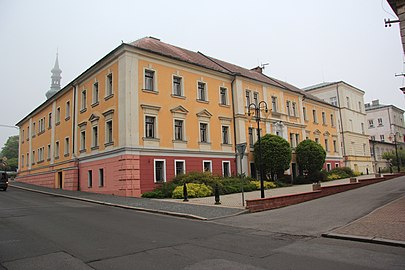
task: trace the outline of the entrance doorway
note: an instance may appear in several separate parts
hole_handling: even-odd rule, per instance
[[[62,172],[60,172],[62,171],[58,172],[58,188],[62,189],[63,187],[63,183]]]

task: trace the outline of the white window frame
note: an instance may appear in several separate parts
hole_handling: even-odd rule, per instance
[[[222,176],[225,177],[225,172],[224,168],[225,170],[224,164],[228,164],[228,177],[231,177],[231,162],[229,161],[222,161]]]
[[[64,155],[69,155],[70,151],[70,139],[69,137],[65,137],[64,140]]]
[[[100,82],[96,81],[93,83],[92,90],[92,105],[95,105],[99,103],[99,96],[100,92],[99,83]]]
[[[57,107],[56,110],[55,122],[56,124],[60,123],[60,115],[61,111],[60,107]]]
[[[113,131],[114,133],[113,126],[113,120],[111,119],[109,119],[105,121],[105,144],[109,144],[114,143],[113,136]],[[111,134],[109,133],[108,126],[109,124],[107,123],[111,123]]]
[[[277,108],[278,108],[277,104],[278,100],[277,96],[271,96],[272,106],[272,110],[273,112],[277,112]]]
[[[84,88],[81,92],[81,104],[80,111],[83,111],[87,109],[87,90],[85,89]]]
[[[107,74],[105,80],[105,98],[112,96],[114,92],[113,85],[114,80],[113,73],[111,72]]]
[[[93,170],[88,170],[87,175],[88,184],[88,188],[92,188],[93,184]]]
[[[91,148],[99,147],[99,126],[97,125],[92,125],[91,134],[92,135]],[[95,128],[97,128],[97,136],[95,136],[94,129]]]
[[[185,121],[184,119],[174,118],[173,121],[173,139],[176,141],[183,141],[187,140],[185,138]],[[177,139],[176,136],[176,121],[180,121],[182,122],[181,139]]]
[[[328,172],[331,171],[332,167],[332,164],[331,163],[327,163],[326,166],[326,168]]]
[[[203,160],[202,163],[202,171],[205,172],[206,172],[204,168],[205,168],[204,164],[207,163],[211,164],[210,165],[210,169],[209,172],[212,173],[212,160]]]
[[[207,82],[206,82],[199,80],[197,82],[197,100],[200,101],[208,102],[208,86]],[[204,85],[204,89],[203,87],[204,93],[204,98],[201,98],[200,94],[200,90],[199,86],[200,84]]]
[[[219,104],[222,105],[229,105],[228,92],[228,88],[224,87],[225,86],[220,86],[219,89],[219,102],[220,100]],[[225,98],[223,99],[225,99],[225,103],[223,103],[222,95],[221,91],[224,89],[225,91],[225,96],[224,94]]]
[[[153,165],[154,167],[154,183],[162,183],[166,182],[166,159],[154,159]],[[156,181],[156,162],[163,162],[163,181]]]
[[[172,77],[172,96],[179,97],[183,97],[185,96],[184,89],[184,79],[183,77],[176,74],[173,74]],[[175,93],[174,81],[175,77],[180,78],[180,95],[179,95]]]
[[[105,185],[105,175],[104,168],[99,168],[98,173],[99,171],[99,176],[98,187],[104,187]]]
[[[143,71],[143,90],[154,92],[158,92],[157,87],[157,74],[156,70],[155,70],[151,68],[144,68]],[[146,75],[147,71],[153,72],[152,85],[152,89],[148,89],[146,83]]]
[[[210,143],[210,127],[209,122],[199,121],[198,127],[199,129],[199,142],[202,143]],[[207,129],[206,130],[207,135],[205,136],[207,136],[207,140],[206,141],[202,141],[201,138],[201,124],[206,124]]]
[[[179,160],[175,159],[174,162],[174,172],[176,177],[178,175],[177,171],[177,167],[176,166],[177,162],[179,162],[183,163],[183,174],[187,173],[186,172],[186,161],[184,160]]]
[[[69,100],[67,101],[66,101],[65,116],[65,120],[71,119],[70,118],[70,116],[71,112],[70,114],[71,107],[70,100]]]
[[[149,139],[155,139],[159,138],[157,136],[158,133],[157,132],[157,115],[145,114],[144,117],[144,138]],[[153,135],[152,137],[148,137],[146,136],[147,134],[146,121],[146,117],[150,117],[154,118],[153,127]]]
[[[80,133],[80,151],[85,151],[86,149],[86,130],[84,129],[85,130],[81,130]],[[84,137],[83,135],[84,133]]]
[[[230,135],[230,126],[228,125],[221,125],[221,140],[222,138],[221,142],[222,144],[229,145],[231,144]],[[225,144],[224,140],[223,127],[227,127],[227,139],[226,137],[227,142]]]
[[[60,142],[58,141],[55,142],[55,147],[54,156],[55,158],[59,158],[60,154]]]

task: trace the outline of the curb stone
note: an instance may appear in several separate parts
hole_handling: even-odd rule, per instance
[[[380,244],[394,246],[405,247],[405,241],[392,240],[373,237],[369,237],[350,235],[334,233],[324,233],[320,236],[327,238],[339,239],[344,240],[348,240],[362,242]]]

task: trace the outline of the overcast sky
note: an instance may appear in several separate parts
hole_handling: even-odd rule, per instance
[[[186,0],[182,1],[130,1],[38,0],[34,1],[0,0],[0,50],[1,54],[0,69],[1,86],[0,125],[14,125],[44,101],[46,92],[50,87],[50,71],[54,64],[57,47],[59,51],[59,61],[62,72],[62,87],[67,84],[102,57],[124,42],[130,42],[146,36],[158,37],[164,42],[209,55],[248,68],[267,63],[265,74],[290,83],[301,88],[319,83],[342,80],[365,91],[365,103],[377,98],[383,104],[393,104],[403,109],[405,104],[404,96],[399,89],[404,83],[403,77],[394,76],[403,72],[403,54],[398,23],[389,28],[384,28],[384,18],[397,19],[385,0],[300,0],[278,1],[274,0],[226,1],[211,0],[197,1]],[[3,146],[9,136],[17,134],[17,129],[0,127],[0,146]]]

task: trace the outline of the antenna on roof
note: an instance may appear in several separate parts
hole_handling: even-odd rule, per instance
[[[266,66],[270,64],[268,63],[264,63],[263,65],[263,62],[260,66],[264,71],[265,67]]]

